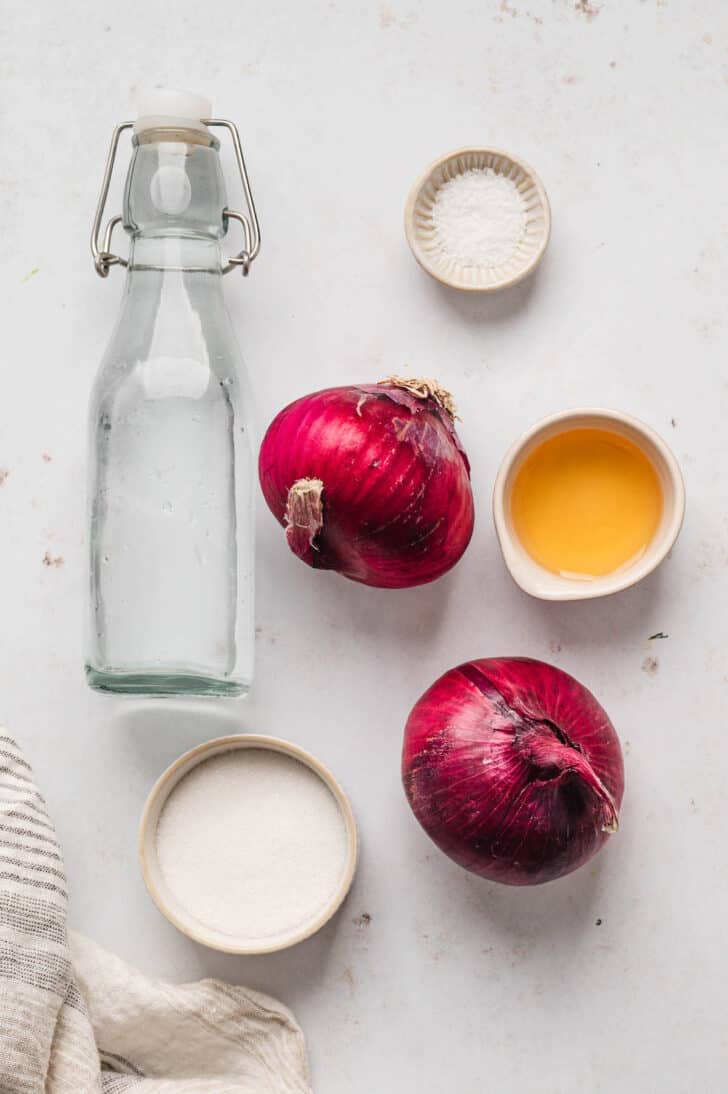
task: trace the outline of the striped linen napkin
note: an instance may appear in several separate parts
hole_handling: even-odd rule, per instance
[[[61,850],[44,801],[34,784],[32,771],[13,739],[0,733],[0,1094],[221,1094],[311,1094],[304,1038],[291,1013],[277,1001],[253,991],[211,980],[178,987],[150,979],[88,941],[67,931],[67,885]]]

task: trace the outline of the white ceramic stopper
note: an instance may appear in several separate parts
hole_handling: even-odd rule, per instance
[[[179,127],[205,130],[202,120],[212,116],[212,104],[206,97],[192,92],[168,88],[153,88],[142,93],[138,99],[139,115],[134,126],[135,132],[158,127]]]

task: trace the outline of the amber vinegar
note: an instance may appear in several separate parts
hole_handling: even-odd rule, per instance
[[[529,453],[516,473],[510,497],[511,518],[516,535],[532,558],[544,568],[566,579],[585,580],[619,572],[641,558],[659,528],[664,504],[662,486],[655,467],[644,451],[628,438],[610,430],[598,428],[579,428],[562,432],[540,443]]]

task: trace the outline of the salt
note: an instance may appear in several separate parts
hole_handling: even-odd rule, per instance
[[[157,829],[157,855],[160,869],[170,893],[188,913],[205,926],[234,937],[261,940],[287,934],[311,922],[331,901],[345,873],[347,838],[343,815],[332,793],[316,773],[293,757],[266,748],[235,749],[209,759],[192,769],[172,791],[162,811]]]
[[[505,264],[514,255],[526,229],[526,208],[524,200],[513,180],[497,173],[491,168],[474,168],[457,175],[443,184],[437,192],[433,209],[432,217],[438,244],[447,255],[462,265],[490,268]]]

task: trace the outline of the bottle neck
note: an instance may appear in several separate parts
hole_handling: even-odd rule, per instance
[[[226,198],[216,139],[211,135],[184,131],[158,129],[135,138],[135,147],[126,182],[124,206],[124,226],[131,238],[130,271],[154,270],[222,273],[221,242],[226,229],[223,214]]]
[[[160,236],[141,233],[132,238],[129,261],[129,271],[160,271],[195,272],[222,275],[222,251],[219,239],[172,235]]]

